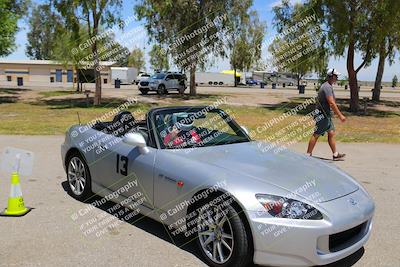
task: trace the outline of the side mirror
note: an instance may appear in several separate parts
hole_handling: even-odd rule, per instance
[[[136,146],[138,147],[141,154],[147,154],[149,151],[148,146],[147,148],[146,142],[143,136],[139,133],[128,133],[124,136],[123,141],[123,142],[129,145]]]
[[[248,129],[244,126],[240,126],[243,131],[248,135],[249,135],[249,133]]]

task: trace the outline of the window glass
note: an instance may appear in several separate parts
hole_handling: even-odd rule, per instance
[[[235,123],[231,117],[221,110],[215,109],[208,111],[200,109],[196,111],[183,111],[171,112],[167,111],[155,115],[156,129],[156,135],[162,148],[173,149],[208,146],[222,145],[245,142],[249,142],[250,140],[240,127]]]

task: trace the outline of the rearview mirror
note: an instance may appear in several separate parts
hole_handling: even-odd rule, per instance
[[[148,146],[147,148],[146,142],[143,136],[139,133],[128,133],[124,136],[123,141],[123,142],[129,145],[136,146],[138,147],[141,154],[147,154],[149,151]]]

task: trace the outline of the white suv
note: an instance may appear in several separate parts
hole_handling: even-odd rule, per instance
[[[181,94],[183,94],[186,88],[186,74],[168,72],[166,73],[157,73],[150,78],[149,81],[149,90],[152,91],[157,91],[158,94],[163,95],[161,94],[166,94],[170,91],[172,90],[176,90]]]
[[[137,86],[142,80],[148,79],[150,76],[149,74],[145,73],[140,73],[136,78],[135,82]]]

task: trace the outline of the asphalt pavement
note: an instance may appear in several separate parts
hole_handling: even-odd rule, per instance
[[[100,208],[87,209],[90,205],[77,201],[66,193],[66,176],[61,164],[60,145],[63,141],[64,136],[0,136],[0,152],[8,146],[34,151],[35,161],[33,173],[27,177],[21,177],[22,190],[26,205],[35,208],[24,217],[14,218],[0,217],[0,266],[167,266],[206,266],[200,259],[195,245],[181,237],[171,238],[163,225],[152,220],[139,215],[126,222],[117,219],[106,210],[113,204],[107,203]],[[331,162],[328,144],[319,143],[314,154],[341,168],[356,178],[371,194],[376,204],[376,211],[372,235],[364,250],[354,259],[359,261],[353,266],[400,266],[400,255],[398,251],[400,244],[400,220],[398,219],[400,190],[400,145],[384,144],[364,144],[354,143],[338,144],[340,151],[348,154],[344,162]],[[0,171],[0,208],[6,207],[10,184],[10,176]],[[96,218],[108,219],[110,223],[102,232],[90,233],[89,227]],[[301,143],[291,148],[298,151],[304,151],[307,144]],[[84,219],[73,217],[78,211],[85,211]]]

